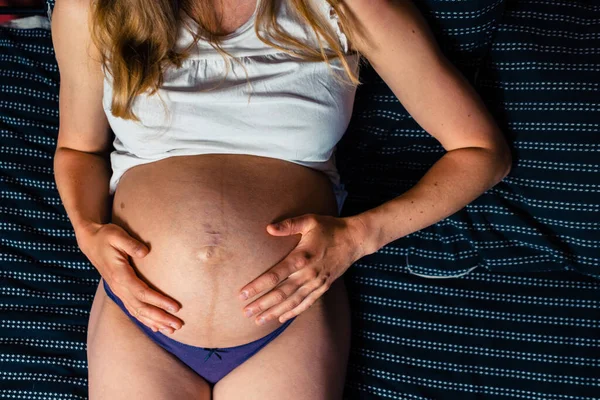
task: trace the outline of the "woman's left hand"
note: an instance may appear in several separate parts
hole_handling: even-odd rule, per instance
[[[255,322],[260,325],[276,318],[282,323],[306,310],[321,296],[326,292],[334,281],[338,278],[357,260],[366,254],[362,251],[362,239],[356,236],[363,234],[352,217],[342,218],[313,214],[306,214],[284,220],[276,224],[269,224],[266,231],[273,236],[286,236],[301,234],[301,239],[295,248],[281,261],[257,278],[241,289],[240,300],[247,300],[264,291],[269,291],[251,303],[245,306],[243,312],[247,317],[256,316]],[[248,314],[249,309],[252,313]]]

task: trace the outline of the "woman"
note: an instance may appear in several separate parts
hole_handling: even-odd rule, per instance
[[[89,398],[241,399],[341,399],[349,350],[350,327],[347,294],[341,276],[353,262],[392,241],[451,215],[502,179],[510,169],[510,155],[502,135],[476,93],[442,55],[422,18],[409,2],[313,0],[232,0],[224,3],[195,0],[111,0],[59,0],[53,13],[52,34],[61,76],[59,139],[54,164],[57,185],[81,249],[102,275],[91,310],[88,333]],[[357,79],[359,55],[365,56],[419,124],[443,144],[447,152],[410,191],[371,210],[351,217],[338,217],[345,195],[335,168],[334,150],[350,119]],[[109,125],[115,133],[114,152],[110,144]]]

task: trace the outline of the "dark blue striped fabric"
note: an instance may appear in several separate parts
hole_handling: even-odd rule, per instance
[[[356,263],[345,276],[351,296],[353,333],[345,396],[349,399],[600,399],[600,345],[599,281],[573,271],[597,275],[598,256],[594,251],[598,222],[597,159],[593,157],[593,130],[599,123],[597,108],[598,28],[598,5],[590,1],[446,1],[417,2],[443,47],[444,52],[476,87],[515,147],[515,164],[510,177],[462,211],[432,227],[395,242]],[[86,325],[99,275],[77,247],[73,231],[57,193],[51,169],[58,127],[58,74],[49,32],[39,29],[0,29],[0,399],[87,399]],[[404,192],[442,155],[442,149],[415,123],[372,70],[365,68],[350,129],[340,145],[337,161],[350,194],[343,213],[349,215],[377,205]],[[464,274],[474,266],[482,266],[457,279],[425,279],[414,274],[443,276]],[[588,185],[588,191],[565,190],[569,183]],[[553,183],[532,185],[530,180],[543,180]]]
[[[355,390],[347,398],[434,399],[600,399],[600,323],[598,280],[565,271],[577,271],[598,278],[600,227],[598,104],[600,36],[600,4],[536,0],[507,2],[496,22],[488,52],[477,51],[478,40],[461,34],[453,25],[457,20],[439,20],[440,8],[454,6],[447,2],[419,3],[446,53],[476,88],[515,148],[513,172],[501,183],[461,211],[442,222],[393,243],[355,264],[347,273],[353,309],[353,338],[347,386]],[[377,75],[366,68],[349,131],[342,141],[337,160],[349,194],[343,214],[351,215],[376,206],[408,190],[443,153],[443,149],[416,124]],[[407,273],[443,277],[468,273],[473,267],[481,267],[458,279],[424,279]]]
[[[87,325],[91,303],[98,281],[98,273],[78,248],[72,227],[56,190],[53,173],[53,158],[58,130],[58,94],[59,76],[49,31],[44,29],[7,29],[0,27],[0,399],[87,399],[87,363],[85,349]]]
[[[485,203],[491,207],[488,213],[493,215],[483,226],[500,226],[501,235],[480,235],[481,239],[471,236],[486,249],[489,269],[498,270],[558,270],[562,268],[600,277],[600,120],[598,111],[600,96],[600,1],[574,1],[529,0],[508,6],[498,27],[486,64],[479,77],[478,88],[509,136],[513,146],[516,162],[513,170],[502,184],[491,190],[491,195],[502,200],[499,204]]]
[[[379,252],[393,256],[400,270],[428,276],[450,276],[462,274],[476,268],[507,272],[573,270],[600,278],[600,195],[598,174],[600,157],[598,104],[600,79],[600,3],[586,1],[523,0],[502,5],[495,1],[473,13],[461,13],[458,19],[448,17],[457,2],[418,2],[447,55],[473,84],[507,136],[514,149],[514,166],[508,177],[464,209],[439,223],[391,243]],[[393,198],[410,188],[443,153],[443,148],[414,121],[379,77],[368,68],[364,74],[365,85],[357,91],[357,106],[349,131],[340,144],[338,160],[341,176],[349,192],[344,215],[356,214]],[[474,35],[466,28],[491,24],[495,21],[493,35]],[[473,5],[482,2],[460,2]],[[502,8],[501,19],[496,13]]]
[[[426,279],[413,275],[401,273],[390,257],[380,256],[374,259],[358,261],[345,276],[350,294],[353,319],[351,349],[346,385],[347,399],[385,399],[420,400],[438,399],[451,400],[502,400],[509,399],[546,400],[583,400],[600,399],[600,281],[574,272],[511,273],[496,273],[480,269],[459,278],[447,279]]]

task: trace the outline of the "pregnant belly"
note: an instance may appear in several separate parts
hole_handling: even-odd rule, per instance
[[[151,251],[144,258],[130,260],[139,277],[151,286],[178,301],[182,308],[175,315],[184,322],[184,326],[169,337],[187,344],[204,347],[228,347],[250,342],[264,336],[280,325],[277,319],[259,327],[254,322],[254,318],[245,318],[242,312],[243,306],[254,300],[243,302],[237,298],[242,287],[284,258],[299,243],[300,235],[277,237],[268,234],[266,227],[269,223],[308,213],[336,215],[336,202],[329,179],[322,173],[300,165],[276,159],[245,155],[207,154],[192,156],[175,156],[160,161],[131,168],[122,177],[115,193],[112,212],[112,222],[121,226],[133,236],[147,245]]]

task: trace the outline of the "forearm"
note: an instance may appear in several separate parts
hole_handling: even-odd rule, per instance
[[[349,217],[357,226],[358,245],[362,247],[364,255],[372,254],[388,243],[431,225],[453,214],[477,198],[504,178],[510,170],[510,157],[508,152],[501,153],[481,148],[462,148],[448,152],[434,164],[415,186],[398,197],[355,216]]]
[[[111,207],[108,186],[111,174],[109,161],[106,156],[82,152],[65,148],[58,148],[55,154],[54,166],[55,181],[62,201],[68,216],[74,228],[78,243],[85,228],[91,224],[104,224],[110,222],[111,216]]]

